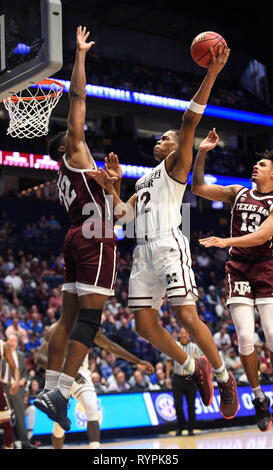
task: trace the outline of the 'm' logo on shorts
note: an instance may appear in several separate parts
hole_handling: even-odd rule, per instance
[[[178,282],[177,275],[177,273],[176,273],[171,274],[173,275],[167,274],[167,283],[170,284],[173,282]]]
[[[237,292],[238,292],[240,296],[244,296],[246,293],[250,293],[251,292],[251,288],[248,281],[238,281],[233,284],[235,284],[234,289],[234,293]]]

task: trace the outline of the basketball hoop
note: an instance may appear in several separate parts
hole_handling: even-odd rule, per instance
[[[37,88],[35,89],[28,88],[18,93],[3,100],[4,105],[9,113],[10,121],[7,133],[10,137],[25,138],[29,138],[40,137],[48,134],[49,119],[53,109],[57,104],[63,92],[63,85],[58,81],[51,79],[44,79],[36,84]]]

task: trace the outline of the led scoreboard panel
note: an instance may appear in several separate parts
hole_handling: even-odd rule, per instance
[[[49,155],[44,155],[27,153],[4,150],[0,150],[0,166],[24,168],[43,170],[53,170],[58,171],[59,167],[58,163],[50,158]],[[231,177],[220,175],[214,175],[206,174],[205,179],[207,184],[218,184],[222,185],[239,184],[252,189],[252,184],[249,179],[230,176]],[[123,177],[137,179],[149,173],[154,168],[150,167],[127,164],[121,164]],[[100,161],[96,161],[97,166],[104,168],[104,162]],[[189,173],[188,184],[191,184],[192,177],[192,173]]]

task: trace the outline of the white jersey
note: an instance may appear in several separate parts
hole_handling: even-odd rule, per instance
[[[163,160],[160,164],[153,169],[149,174],[144,176],[137,181],[135,187],[136,193],[135,216],[135,225],[136,237],[139,241],[144,240],[148,241],[152,239],[164,238],[170,234],[173,229],[177,229],[180,225],[182,220],[181,211],[181,206],[184,193],[186,188],[186,184],[181,183],[173,178],[167,173],[166,166],[166,160]]]

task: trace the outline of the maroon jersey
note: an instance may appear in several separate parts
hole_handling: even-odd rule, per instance
[[[231,227],[231,237],[239,237],[257,231],[259,227],[269,215],[273,208],[273,191],[265,194],[252,189],[242,188],[237,194],[232,208]],[[240,257],[250,261],[255,258],[273,258],[273,248],[272,237],[270,240],[259,246],[249,247],[245,248],[241,247],[231,247],[229,252],[231,256]]]
[[[59,201],[65,207],[72,222],[72,227],[82,225],[83,234],[88,239],[92,238],[92,234],[95,233],[95,238],[104,239],[104,238],[116,240],[113,228],[113,219],[111,207],[111,201],[110,197],[106,195],[104,191],[87,172],[91,170],[77,169],[72,167],[68,164],[64,155],[61,162],[58,174],[58,179],[57,183],[59,194]]]

